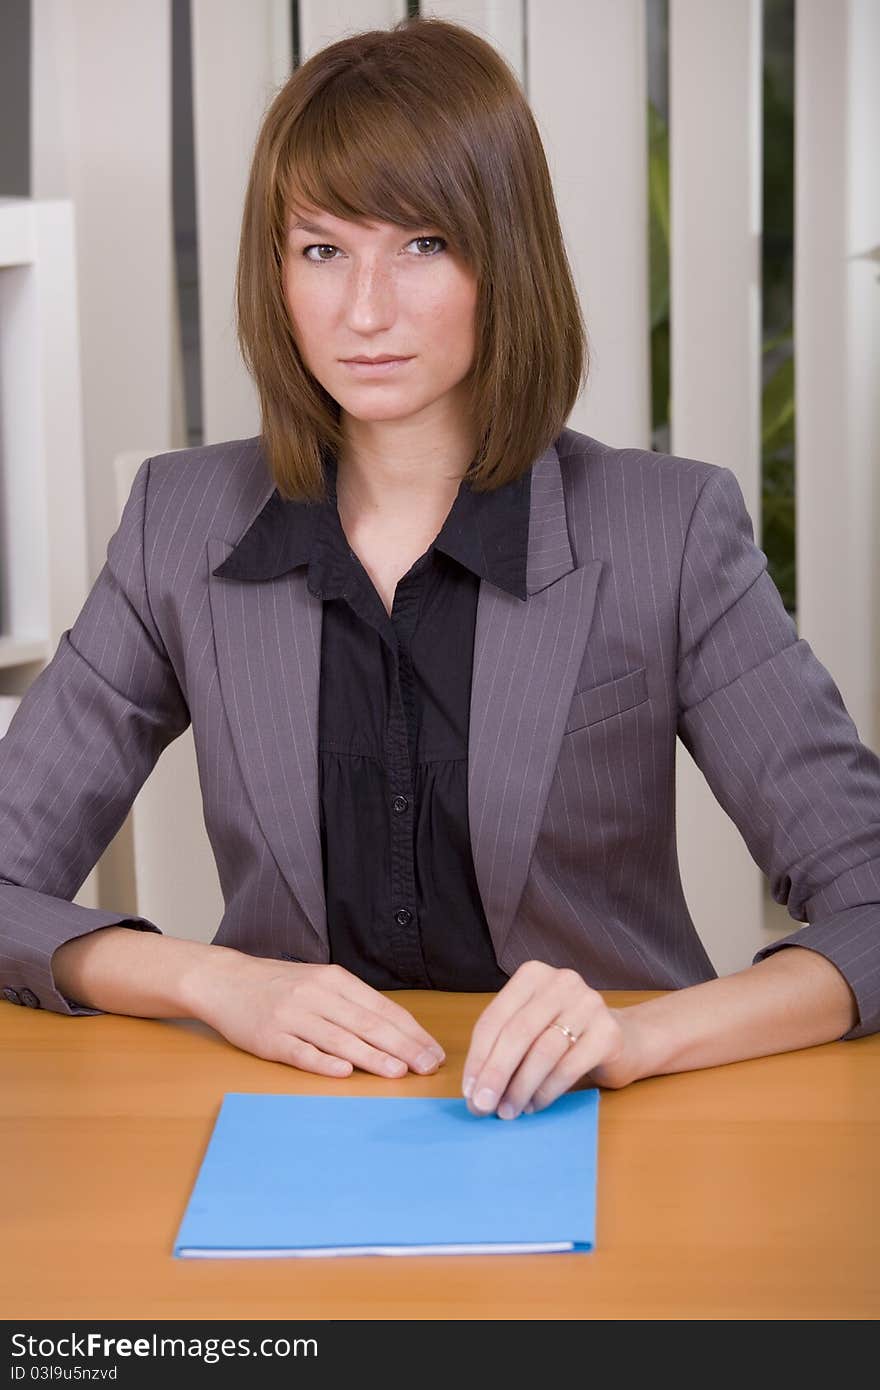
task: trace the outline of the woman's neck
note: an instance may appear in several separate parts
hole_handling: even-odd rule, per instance
[[[338,458],[336,477],[337,504],[341,515],[362,521],[374,520],[406,523],[409,519],[447,513],[458,492],[462,478],[473,456],[471,450],[461,445],[445,450],[434,447],[427,451],[395,457],[373,451],[356,454],[345,452]]]

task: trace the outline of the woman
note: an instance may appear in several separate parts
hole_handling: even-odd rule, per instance
[[[587,374],[587,344],[538,132],[516,81],[495,51],[465,28],[424,19],[332,44],[295,72],[269,108],[256,144],[244,211],[237,289],[241,349],[261,395],[261,435],[144,461],[97,582],[75,624],[23,700],[0,751],[0,968],[8,999],[61,1012],[201,1017],[246,1051],[326,1075],[431,1071],[444,1059],[441,1044],[381,990],[415,987],[495,991],[473,1032],[462,1082],[472,1111],[506,1118],[545,1107],[574,1085],[624,1086],[637,1078],[864,1035],[879,1028],[880,763],[860,741],[831,678],[796,632],[767,573],[734,474],[707,463],[608,446],[564,426]],[[161,750],[190,723],[226,910],[212,945],[165,938],[153,923],[68,902],[119,826]],[[717,980],[682,896],[674,844],[675,737],[683,739],[793,918],[811,925],[764,950],[739,974]],[[637,1007],[608,1009],[598,989],[657,987],[674,991]]]

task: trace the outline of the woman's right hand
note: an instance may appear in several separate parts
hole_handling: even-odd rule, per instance
[[[421,1074],[431,1073],[446,1058],[442,1048],[408,1011],[339,965],[299,963],[255,957],[231,949],[216,957],[192,979],[190,991],[192,1012],[241,1049],[261,1057],[327,1076],[348,1076],[354,1067],[383,1076],[403,1076],[409,1068]],[[434,1054],[425,1063],[424,1053]]]

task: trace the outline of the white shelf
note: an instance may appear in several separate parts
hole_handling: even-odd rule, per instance
[[[0,198],[0,379],[3,408],[0,414],[0,629],[0,716],[7,724],[18,703],[52,657],[62,632],[71,627],[88,593],[84,464],[74,210],[70,199]],[[96,905],[96,880],[93,872],[74,900],[83,907]]]
[[[72,623],[87,593],[85,489],[73,206],[69,200],[0,199],[0,379],[4,404],[0,427],[0,628],[15,641],[44,634],[52,646],[35,658],[50,656],[60,633]]]
[[[38,662],[45,663],[50,655],[50,644],[44,639],[21,639],[0,636],[0,670]]]

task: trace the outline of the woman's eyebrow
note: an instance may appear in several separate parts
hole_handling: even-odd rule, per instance
[[[301,230],[313,235],[330,236],[335,235],[327,229],[307,222],[299,221],[292,224],[292,230]]]
[[[337,234],[324,227],[304,221],[297,221],[291,224],[290,230],[300,230],[313,235],[332,237]],[[427,222],[416,222],[405,228],[401,226],[400,231],[410,230],[410,227],[418,229],[423,226],[432,225]]]

